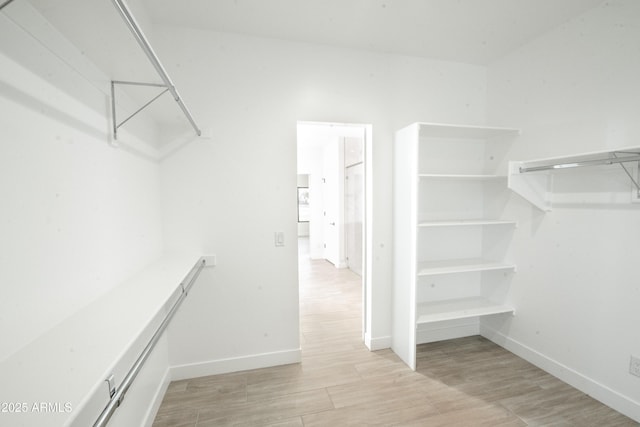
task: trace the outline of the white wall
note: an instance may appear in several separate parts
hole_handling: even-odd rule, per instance
[[[87,338],[106,343],[108,337],[91,335],[91,316],[84,319],[88,322],[73,326],[86,332],[78,341],[64,344],[51,339],[51,332],[122,282],[161,254],[162,244],[158,164],[139,152],[109,145],[108,80],[25,2],[16,2],[0,14],[0,128],[3,132],[0,147],[0,194],[2,198],[0,213],[0,359],[0,402],[70,402],[72,413],[44,414],[0,414],[0,425],[61,425],[82,410],[80,404],[93,390],[79,387],[72,372],[85,370],[69,365],[69,360],[79,357],[89,366],[94,359],[77,353]],[[142,395],[147,403],[163,377],[141,375],[139,385],[131,391],[134,401]],[[150,369],[167,370],[166,347],[160,349]],[[128,418],[120,416],[121,425],[139,425],[144,409]],[[101,397],[107,397],[101,378],[96,378],[95,387],[100,387]],[[113,315],[127,317],[114,306]]]
[[[390,343],[391,222],[392,131],[412,121],[479,123],[484,122],[486,70],[480,67],[203,31],[159,26],[154,31],[158,54],[164,58],[168,69],[204,128],[213,128],[213,142],[190,144],[162,164],[166,243],[174,248],[194,248],[218,254],[218,265],[209,283],[200,288],[201,293],[175,322],[171,340],[173,364],[186,365],[273,352],[288,355],[299,348],[297,315],[298,297],[296,250],[296,207],[294,195],[296,184],[296,124],[297,120],[373,124],[373,256],[373,318],[370,334],[382,343]],[[277,249],[273,244],[273,231],[285,231],[286,247]]]
[[[519,268],[513,279],[510,298],[517,311],[511,322],[499,331],[506,345],[587,392],[640,421],[640,379],[629,374],[629,355],[640,355],[639,323],[640,288],[636,266],[640,255],[640,204],[629,204],[630,183],[619,169],[609,172],[581,169],[557,177],[554,211],[544,214],[514,195],[503,215],[519,220],[512,251]],[[637,24],[640,13],[640,3],[634,0],[609,1],[489,66],[489,120],[492,124],[519,127],[523,133],[508,155],[512,160],[523,160],[640,144],[640,28]],[[628,203],[606,203],[624,198]]]

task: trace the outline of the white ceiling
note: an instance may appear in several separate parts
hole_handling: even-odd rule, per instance
[[[598,4],[603,0],[267,0],[194,0],[182,1],[160,0],[142,0],[154,23],[176,25],[251,35],[416,56],[485,65]]]
[[[481,65],[486,65],[586,11],[601,4],[605,0],[182,0],[126,0],[144,31],[153,42],[153,30],[163,25],[175,25],[293,41],[423,57]],[[134,81],[158,81],[157,75],[126,27],[110,0],[16,0],[2,11],[10,16],[16,12],[17,5],[28,2],[111,79]],[[165,125],[184,125],[186,121],[170,97],[166,96],[149,107],[151,117]],[[133,99],[145,102],[153,96],[148,89],[125,89]]]
[[[601,4],[605,0],[183,0],[127,0],[145,32],[152,33],[155,25],[174,25],[288,40],[431,58],[482,65],[488,64],[591,8]],[[86,51],[99,66],[110,62],[99,57],[112,50],[122,49],[124,37],[130,37],[120,20],[110,0],[29,0],[45,17],[82,50]],[[126,59],[120,62],[120,67],[127,67]],[[129,65],[129,71],[138,67]]]

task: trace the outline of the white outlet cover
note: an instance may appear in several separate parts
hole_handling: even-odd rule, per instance
[[[630,359],[630,363],[629,372],[633,375],[640,377],[640,357],[636,357],[632,355]]]

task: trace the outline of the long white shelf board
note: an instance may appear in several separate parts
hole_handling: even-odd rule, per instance
[[[497,127],[461,125],[449,124],[425,123],[418,123],[420,135],[420,137],[434,137],[445,138],[468,139],[482,139],[502,137],[514,137],[519,135],[520,131],[517,129]]]
[[[180,284],[201,257],[196,254],[183,255],[168,255],[158,260],[52,328],[40,337],[11,356],[0,364],[0,378],[4,384],[12,384],[10,389],[0,387],[0,401],[31,402],[69,402],[74,410],[69,413],[57,413],[49,425],[67,425],[70,419],[78,415],[93,398],[103,400],[102,409],[108,400],[107,388],[104,381],[109,374],[121,371],[124,355],[131,353],[138,357],[156,326],[179,294]],[[116,379],[119,385],[125,375],[120,375]]]
[[[423,221],[418,223],[418,227],[445,227],[468,226],[500,225],[511,225],[516,226],[518,221],[508,220],[477,219],[471,219],[469,220],[447,220],[427,221]]]
[[[477,174],[418,174],[419,178],[430,179],[458,180],[498,180],[507,179],[506,175]]]
[[[623,147],[606,151],[596,151],[572,155],[522,161],[509,161],[509,168],[508,187],[536,207],[545,212],[552,211],[553,176],[554,172],[563,171],[570,173],[574,166],[584,162],[588,163],[597,160],[609,159],[615,153],[640,154],[640,145],[630,147]],[[557,165],[560,169],[553,169],[534,171],[523,173],[521,168],[531,168]],[[610,167],[613,165],[603,165],[595,167]]]
[[[417,305],[417,325],[437,322],[498,314],[511,313],[515,313],[515,309],[509,306],[495,303],[480,297],[456,299],[438,302],[422,303]]]
[[[640,146],[628,146],[604,151],[593,151],[561,156],[527,160],[523,161],[518,161],[518,166],[527,167],[532,167],[557,164],[570,164],[584,162],[588,162],[600,159],[606,159],[611,158],[612,153],[640,154]]]
[[[515,271],[517,265],[479,259],[464,259],[460,260],[433,261],[418,263],[418,276],[424,276],[473,272],[497,270],[511,270]]]

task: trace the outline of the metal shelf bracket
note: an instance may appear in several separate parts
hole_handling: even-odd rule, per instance
[[[111,106],[113,122],[113,136],[116,141],[118,138],[118,129],[127,122],[139,113],[169,90],[167,86],[163,84],[117,81],[111,81]],[[129,116],[118,123],[116,109],[116,95],[115,86],[117,85],[125,85],[148,86],[164,88],[163,90]]]
[[[152,48],[143,32],[127,6],[123,0],[111,0],[127,26],[155,69],[163,83],[161,84],[124,82],[120,81],[112,82],[112,110],[114,126],[114,139],[117,139],[116,132],[119,127],[158,98],[165,92],[169,91],[181,109],[198,136],[203,135],[189,110],[184,103],[171,79]],[[115,116],[114,83],[164,87],[165,90],[143,106],[134,113],[119,124],[118,125]]]
[[[640,197],[640,156],[637,155],[637,153],[632,153],[638,157],[638,164],[636,169],[637,177],[638,178],[634,178],[632,174],[625,165],[625,162],[630,162],[634,160],[628,160],[619,163],[622,168],[632,182],[636,188],[636,195],[639,199]],[[617,153],[613,152],[612,154],[614,158],[619,159]]]

